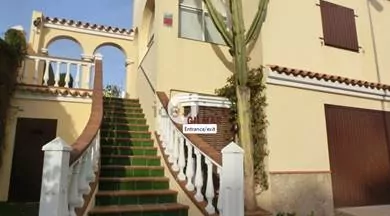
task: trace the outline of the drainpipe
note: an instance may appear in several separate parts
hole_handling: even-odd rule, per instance
[[[375,36],[374,28],[373,23],[371,9],[370,5],[370,1],[373,1],[371,0],[367,0],[367,5],[369,18],[370,28],[371,37],[372,41],[374,56],[374,58],[376,70],[378,81],[378,83],[381,83],[381,76],[379,67],[378,56],[376,43]]]

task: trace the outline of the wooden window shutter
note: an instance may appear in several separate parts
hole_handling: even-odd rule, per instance
[[[323,33],[325,45],[331,46],[358,52],[359,50],[358,40],[357,33],[354,10],[349,8],[345,7],[332,3],[322,0],[320,0],[321,14],[322,17]]]

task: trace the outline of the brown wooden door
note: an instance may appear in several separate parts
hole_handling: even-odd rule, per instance
[[[389,113],[379,111],[327,105],[325,107],[330,161],[332,176],[333,195],[335,207],[359,206],[370,205],[390,204],[390,172],[389,149],[389,141],[388,137],[389,129],[390,117]]]
[[[57,120],[49,119],[41,119],[19,118],[17,122],[12,168],[8,200],[10,202],[39,202],[40,198],[41,183],[44,154],[42,150],[42,146],[56,138]]]

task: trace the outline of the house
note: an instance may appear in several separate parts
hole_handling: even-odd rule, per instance
[[[87,166],[105,181],[96,181],[97,175],[82,176],[85,193],[98,192],[86,197],[86,203],[93,199],[98,205],[118,204],[122,202],[118,197],[135,196],[164,197],[174,194],[176,204],[164,207],[164,211],[173,210],[179,215],[188,210],[189,215],[213,214],[219,207],[212,204],[219,198],[215,177],[223,167],[220,150],[229,143],[227,121],[222,124],[224,136],[183,135],[179,126],[157,112],[161,107],[168,108],[169,99],[180,93],[196,94],[195,98],[185,98],[180,102],[187,106],[198,102],[200,111],[209,115],[225,116],[230,104],[225,99],[213,96],[215,89],[224,86],[232,71],[229,52],[211,22],[203,4],[194,0],[168,1],[134,0],[134,28],[129,30],[46,16],[34,11],[29,42],[32,49],[25,66],[23,82],[28,85],[19,85],[10,110],[6,147],[3,153],[4,163],[0,171],[0,200],[24,199],[37,200],[40,194],[42,178],[36,175],[35,187],[16,181],[26,174],[13,170],[23,170],[24,164],[17,164],[21,157],[31,161],[41,158],[40,162],[30,167],[36,173],[42,174],[43,158],[40,146],[60,136],[63,140],[54,140],[57,150],[70,152],[72,182],[79,178],[77,168]],[[389,104],[390,63],[386,60],[390,53],[390,33],[385,22],[390,20],[390,2],[377,0],[341,0],[291,1],[273,0],[269,3],[267,15],[259,40],[251,47],[250,66],[254,68],[264,65],[266,74],[267,118],[269,123],[267,134],[269,155],[266,160],[269,188],[256,197],[261,206],[272,212],[296,212],[300,215],[307,215],[312,211],[317,215],[333,215],[335,211],[354,211],[354,207],[390,205],[390,169],[388,132]],[[126,163],[121,160],[125,147],[103,146],[109,144],[116,146],[126,145],[126,139],[147,139],[153,144],[142,146],[155,153],[151,160],[156,170],[165,171],[154,182],[164,182],[163,176],[167,176],[171,185],[161,194],[134,195],[127,192],[112,192],[113,187],[117,189],[130,168],[117,165]],[[112,45],[121,49],[126,57],[127,73],[127,100],[114,99],[102,101],[99,97],[99,81],[101,82],[101,56],[94,53],[101,45]],[[73,89],[43,86],[49,79],[49,68],[42,63],[61,62],[66,65],[74,65],[77,72]],[[68,38],[79,43],[83,51],[82,60],[59,59],[47,54],[47,45],[59,38]],[[245,23],[248,28],[257,8],[258,0],[245,0],[243,4]],[[28,138],[33,135],[46,138],[29,150],[19,146],[36,139]],[[72,191],[69,204],[72,208],[84,206],[75,200],[81,193]],[[117,124],[132,109],[134,122]],[[20,194],[29,188],[35,188],[35,198],[26,198]],[[117,212],[121,210],[88,207],[97,215],[105,211]],[[97,161],[97,142],[102,144],[101,167]],[[137,133],[127,125],[146,127]],[[95,117],[104,112],[102,127]],[[216,6],[223,15],[225,8],[221,3]],[[88,191],[85,180],[89,183],[95,182]],[[70,151],[63,143],[74,144]],[[30,136],[24,135],[22,131],[31,131]],[[118,154],[114,158],[103,153]],[[161,164],[152,161],[161,157]],[[117,183],[106,184],[109,178]],[[99,109],[98,103],[104,104],[103,110]],[[129,207],[126,211],[137,211]]]

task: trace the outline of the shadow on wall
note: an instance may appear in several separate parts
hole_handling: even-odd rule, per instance
[[[8,128],[6,135],[6,142],[4,147],[3,155],[4,161],[3,165],[0,169],[0,199],[9,201],[5,203],[0,203],[0,215],[25,215],[31,216],[38,215],[44,156],[44,152],[42,151],[42,147],[57,137],[62,137],[70,146],[75,141],[80,134],[73,126],[75,117],[70,114],[63,104],[57,101],[41,101],[21,100],[13,101],[7,124]],[[50,139],[34,142],[37,139],[29,136],[28,130],[23,136],[27,136],[23,140],[31,140],[31,144],[36,144],[27,148],[31,150],[24,153],[20,149],[26,148],[24,146],[20,147],[15,141],[17,136],[16,129],[18,118],[53,119],[57,119],[57,129],[56,134],[53,134]],[[55,165],[50,167],[51,159],[47,158],[49,165],[49,169],[53,170],[55,175],[46,177],[49,180],[60,174],[60,167]],[[54,181],[47,184],[53,188],[57,185]],[[13,199],[9,199],[12,193],[18,196],[13,195]],[[14,191],[24,191],[22,194]],[[23,187],[29,187],[25,191]],[[18,161],[24,161],[19,164]],[[35,152],[33,155],[31,152]]]
[[[270,174],[270,187],[272,199],[272,209],[275,214],[284,212],[285,213],[295,213],[296,216],[309,216],[313,211],[315,216],[326,216],[333,215],[333,201],[332,196],[331,175],[327,173],[316,174]]]

